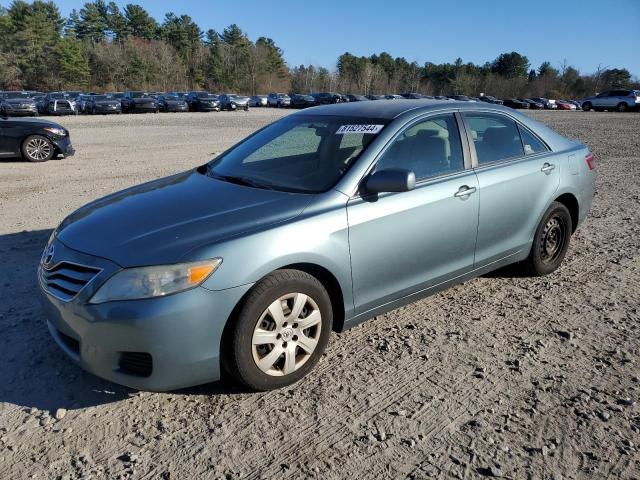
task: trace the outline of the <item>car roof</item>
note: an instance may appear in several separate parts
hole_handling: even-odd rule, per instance
[[[378,118],[390,120],[411,111],[418,113],[425,112],[431,110],[437,110],[443,107],[464,110],[485,110],[489,109],[513,113],[512,109],[498,105],[488,104],[484,102],[470,102],[450,100],[426,99],[405,99],[400,101],[353,102],[343,103],[313,107],[300,112],[295,113],[292,115],[303,115],[311,113],[321,115],[350,116],[357,117]]]

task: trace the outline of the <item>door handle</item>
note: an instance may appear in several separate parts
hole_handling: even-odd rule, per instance
[[[541,168],[541,172],[547,173],[550,172],[555,169],[555,165],[553,164],[548,163],[544,163],[543,167]]]
[[[460,198],[464,198],[463,199],[476,192],[476,187],[469,187],[466,185],[462,185],[459,189],[454,195],[454,197]]]

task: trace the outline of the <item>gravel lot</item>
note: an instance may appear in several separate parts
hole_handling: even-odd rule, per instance
[[[368,322],[332,338],[326,354],[312,375],[290,389],[262,394],[245,393],[224,382],[167,394],[136,392],[101,380],[78,369],[50,340],[36,297],[35,265],[52,228],[69,212],[90,200],[134,184],[197,166],[259,127],[284,114],[280,110],[253,110],[247,113],[133,115],[65,118],[58,120],[70,129],[77,156],[40,165],[5,160],[0,165],[0,478],[172,478],[472,478],[487,476],[521,479],[640,478],[640,222],[640,114],[553,112],[532,113],[565,135],[584,141],[595,153],[599,175],[595,202],[588,222],[575,235],[563,267],[553,275],[539,279],[512,277],[507,271],[480,278]]]

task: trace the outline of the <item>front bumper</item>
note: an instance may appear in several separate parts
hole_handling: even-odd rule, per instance
[[[214,381],[220,379],[220,347],[223,329],[235,306],[250,287],[250,285],[215,292],[201,287],[168,296],[142,300],[109,302],[96,305],[87,303],[102,282],[120,268],[111,262],[74,251],[55,240],[57,258],[103,269],[75,298],[67,302],[60,300],[40,286],[43,307],[51,335],[65,353],[83,368],[96,375],[119,384],[142,390],[167,391]],[[152,362],[150,374],[143,376],[122,368],[123,355],[133,353],[150,355]]]
[[[102,114],[116,114],[121,113],[121,107],[115,106],[104,106],[96,105],[93,109],[95,113]]]
[[[75,150],[73,147],[69,135],[65,137],[59,137],[56,139],[51,140],[55,145],[59,154],[66,158],[75,155]]]
[[[131,107],[131,111],[140,112],[154,112],[158,110],[160,108],[155,104],[132,104]]]
[[[38,109],[34,106],[33,108],[5,108],[6,115],[11,116],[34,116],[38,114]]]
[[[166,107],[166,111],[169,112],[188,112],[188,110],[189,110],[187,105],[172,105],[168,104]]]
[[[218,111],[221,109],[220,105],[208,105],[198,104],[196,107],[197,110],[201,112],[205,112]]]

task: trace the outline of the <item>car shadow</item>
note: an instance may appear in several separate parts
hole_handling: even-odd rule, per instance
[[[83,370],[65,355],[50,336],[40,304],[36,275],[37,265],[42,251],[51,233],[49,229],[0,235],[0,330],[0,403],[11,404],[25,409],[54,410],[58,408],[74,409],[83,408],[124,400],[138,392],[99,378]],[[189,395],[241,394],[246,392],[229,382],[223,381],[183,390],[178,393]]]
[[[518,263],[516,263],[501,268],[482,275],[483,278],[503,278],[507,279],[512,278],[527,278],[532,276],[524,271]]]

